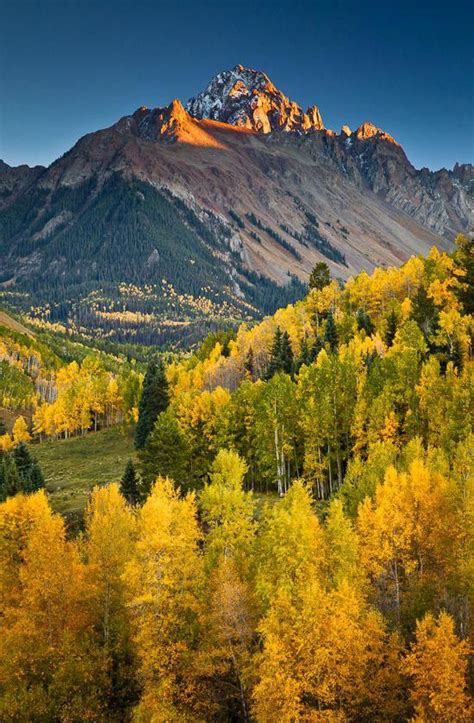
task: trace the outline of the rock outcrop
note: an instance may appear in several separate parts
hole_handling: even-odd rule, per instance
[[[319,109],[312,105],[306,112],[296,103],[292,101],[276,88],[266,74],[260,71],[246,68],[239,64],[230,70],[219,73],[210,82],[204,91],[188,101],[186,107],[190,115],[198,119],[210,119],[250,129],[267,134],[273,131],[307,131],[311,129],[322,130],[324,126]]]

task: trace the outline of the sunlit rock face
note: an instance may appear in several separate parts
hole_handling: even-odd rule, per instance
[[[307,131],[311,129],[322,130],[324,126],[319,109],[315,106],[310,107],[306,112],[296,103],[290,100],[275,87],[267,75],[262,72],[237,65],[230,70],[219,73],[210,82],[204,91],[188,101],[186,108],[191,115],[198,119],[210,119],[254,130],[265,134],[275,131]]]
[[[374,124],[365,121],[355,131],[345,124],[339,133],[325,128],[316,105],[305,111],[276,88],[265,73],[238,65],[215,76],[204,91],[184,105],[177,99],[159,109],[142,107],[108,127],[86,135],[48,168],[11,168],[0,161],[0,284],[22,284],[25,289],[36,288],[44,276],[61,285],[77,284],[78,294],[103,282],[170,283],[182,294],[206,295],[212,286],[225,296],[234,315],[252,306],[251,314],[267,311],[276,289],[291,285],[294,277],[305,282],[314,264],[324,259],[335,278],[346,278],[362,269],[399,264],[413,254],[427,253],[432,245],[451,250],[456,233],[469,233],[474,224],[474,168],[469,163],[434,172],[413,167],[400,144]]]

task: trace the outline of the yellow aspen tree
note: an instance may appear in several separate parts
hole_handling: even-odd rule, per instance
[[[202,631],[202,641],[198,663],[200,671],[212,680],[212,697],[216,704],[215,716],[220,715],[223,720],[236,719],[250,721],[250,691],[253,677],[252,648],[255,637],[257,620],[255,600],[249,583],[242,578],[233,558],[223,557],[209,576],[205,594],[205,602],[201,619]]]
[[[14,443],[17,444],[21,442],[27,442],[31,441],[31,436],[28,430],[28,426],[23,416],[20,416],[16,418],[13,426],[12,433]]]
[[[469,648],[465,641],[460,641],[455,634],[453,618],[445,612],[441,612],[437,620],[431,614],[427,614],[416,626],[416,638],[403,662],[403,670],[412,680],[410,696],[415,712],[414,721],[432,721],[436,723],[451,721],[470,723],[474,716],[474,704],[467,692],[466,680]]]
[[[7,513],[3,520],[13,524],[7,532],[7,549],[12,553],[12,539],[8,540],[8,532],[12,533],[18,544],[16,552],[17,562],[9,565],[7,576],[2,578],[2,587],[6,584],[14,588],[1,596],[8,601],[2,612],[0,643],[0,719],[5,720],[22,720],[26,710],[31,720],[75,720],[100,719],[107,696],[107,687],[102,664],[96,647],[92,630],[91,591],[86,582],[85,570],[75,543],[66,541],[64,522],[60,516],[52,513],[48,506],[43,491],[31,496],[27,504],[21,496],[16,509],[16,519],[26,516],[27,524],[15,533],[15,521],[11,514],[15,506],[5,502]]]
[[[342,500],[335,498],[330,502],[328,513],[324,527],[325,545],[327,552],[327,565],[328,575],[332,582],[337,585],[343,581],[351,581],[359,579],[361,575],[358,550],[358,538],[351,521],[344,513]]]
[[[262,651],[254,657],[258,679],[253,692],[253,713],[258,723],[269,723],[276,720],[288,723],[298,720],[393,720],[399,717],[404,708],[401,681],[398,673],[400,644],[397,638],[386,634],[381,617],[367,606],[358,590],[344,582],[339,588],[328,592],[316,581],[309,579],[297,599],[291,600],[286,591],[278,591],[268,612],[261,622]]]
[[[211,467],[210,482],[204,486],[199,498],[202,518],[207,528],[205,543],[205,560],[207,569],[210,570],[221,562],[222,558],[230,558],[234,559],[241,574],[247,573],[253,549],[255,528],[253,520],[254,505],[251,494],[243,490],[243,479],[248,466],[236,452],[220,449]]]
[[[12,439],[10,435],[6,433],[0,436],[0,452],[8,452],[12,450],[14,448],[15,444]]]
[[[132,557],[136,528],[135,516],[120,493],[116,483],[103,488],[96,487],[93,491],[86,513],[86,531],[85,552],[88,565],[88,576],[94,591],[93,609],[98,636],[111,683],[110,701],[117,711],[124,711],[127,705],[134,700],[137,688],[134,672],[132,665],[134,661],[126,600],[126,591],[123,576],[126,567]]]
[[[357,528],[359,533],[361,561],[379,593],[379,602],[386,613],[394,616],[396,622],[401,623],[402,606],[409,610],[411,596],[420,603],[425,595],[424,605],[428,607],[433,601],[433,594],[442,599],[446,592],[446,582],[456,568],[456,551],[460,533],[460,520],[455,510],[453,483],[438,473],[431,470],[419,459],[414,459],[410,465],[408,472],[397,472],[392,466],[387,470],[383,484],[376,485],[375,499],[368,498],[359,506]]]
[[[325,558],[324,536],[317,517],[312,508],[312,499],[309,492],[301,481],[297,481],[290,488],[287,494],[275,504],[266,506],[262,517],[258,539],[256,582],[256,593],[264,610],[268,607],[278,591],[286,591],[290,596],[297,593],[300,586],[306,584],[308,580],[317,579],[323,570]]]
[[[138,536],[133,557],[126,569],[124,578],[128,587],[129,605],[143,691],[136,713],[138,720],[175,721],[198,720],[204,716],[198,707],[206,704],[205,696],[200,694],[199,675],[195,668],[199,636],[198,618],[200,611],[200,596],[202,585],[202,558],[199,550],[200,534],[197,522],[195,498],[192,493],[181,499],[171,480],[158,478],[138,516]]]

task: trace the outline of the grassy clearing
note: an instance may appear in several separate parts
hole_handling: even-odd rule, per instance
[[[87,504],[90,492],[94,486],[119,481],[123,474],[127,460],[131,458],[136,462],[136,452],[133,445],[133,434],[117,427],[66,440],[50,441],[32,445],[32,451],[40,463],[44,474],[51,504],[54,510],[65,516],[71,534],[75,534],[81,528],[84,510]],[[279,499],[276,493],[254,493],[256,519],[260,519],[265,504],[274,505]]]
[[[43,471],[52,506],[57,511],[68,516],[80,515],[87,502],[90,490],[96,485],[120,480],[128,458],[136,459],[132,435],[129,431],[125,432],[119,428],[113,428],[66,440],[44,442],[33,446],[32,451],[39,461]]]

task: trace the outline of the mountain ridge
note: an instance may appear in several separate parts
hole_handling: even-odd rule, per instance
[[[3,270],[0,289],[3,294],[26,293],[37,301],[45,284],[55,306],[66,289],[74,289],[65,319],[80,318],[77,308],[87,306],[88,324],[96,302],[90,298],[98,284],[171,284],[178,297],[189,292],[199,307],[205,298],[214,310],[209,318],[222,323],[216,306],[233,308],[229,319],[255,318],[273,309],[263,300],[262,291],[278,305],[291,300],[282,289],[306,280],[314,262],[326,260],[334,277],[342,278],[377,265],[396,265],[434,245],[449,250],[456,232],[468,231],[472,223],[474,170],[471,164],[458,165],[451,171],[415,170],[401,146],[388,134],[367,121],[354,131],[345,126],[339,134],[325,128],[318,110],[311,115],[279,91],[265,74],[238,66],[215,76],[204,91],[184,105],[177,98],[164,108],[140,108],[107,128],[85,135],[68,151],[47,168],[15,170],[0,164],[0,258]],[[102,303],[115,315],[118,301],[128,311],[138,309],[137,300],[109,290]],[[179,321],[186,303],[172,312],[159,295],[160,323]],[[220,298],[212,296],[204,268],[216,264],[215,284]]]

